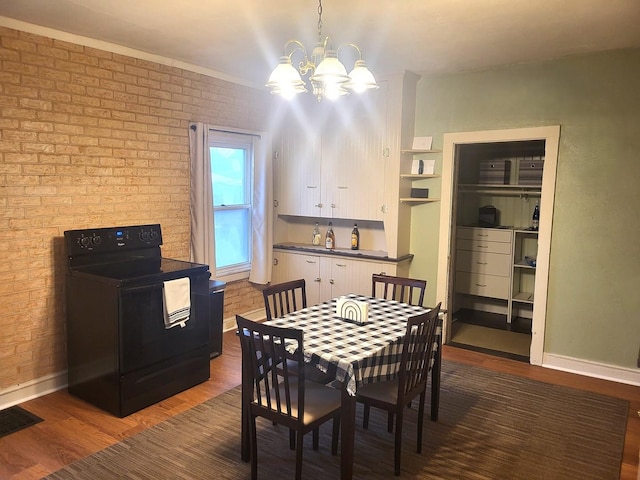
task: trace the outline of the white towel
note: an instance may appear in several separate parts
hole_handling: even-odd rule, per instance
[[[189,319],[190,313],[190,282],[189,277],[186,277],[164,282],[163,294],[164,306],[164,321],[166,329],[172,328],[178,325],[185,327],[186,323]]]

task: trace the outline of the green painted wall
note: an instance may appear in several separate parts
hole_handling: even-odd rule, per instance
[[[443,133],[552,125],[561,125],[551,249],[549,287],[544,352],[621,367],[635,368],[640,344],[640,48],[564,59],[536,64],[517,65],[470,73],[422,78],[417,86],[416,136],[433,135],[435,148],[442,148]],[[412,207],[411,251],[416,255],[411,266],[411,275],[429,279],[429,302],[435,301],[439,204]],[[434,198],[439,196],[439,184],[432,184]]]

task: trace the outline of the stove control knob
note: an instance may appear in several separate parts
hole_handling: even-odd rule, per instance
[[[85,247],[89,246],[91,242],[91,241],[90,237],[81,237],[80,240],[80,244]]]
[[[152,230],[150,234],[150,238],[153,240],[156,240],[158,237],[158,232],[154,230]]]
[[[98,235],[97,235],[92,238],[92,243],[95,245],[100,245],[102,241],[101,237]]]
[[[140,234],[140,239],[144,241],[147,241],[149,238],[149,232],[145,231],[142,231]]]

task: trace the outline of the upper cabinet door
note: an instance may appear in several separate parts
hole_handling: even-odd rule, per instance
[[[359,95],[355,94],[341,98],[328,109],[327,116],[322,134],[322,216],[326,217],[371,220],[382,220],[382,207],[384,199],[384,177],[386,117],[386,91],[382,88]]]
[[[306,108],[293,109],[286,114],[279,129],[278,141],[274,163],[274,199],[276,203],[275,213],[284,215],[321,216],[321,158],[320,151],[321,123],[316,119],[312,119],[305,116]]]

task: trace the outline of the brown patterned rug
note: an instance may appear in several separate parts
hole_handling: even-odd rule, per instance
[[[426,420],[422,455],[415,453],[415,423],[417,408],[410,408],[406,417],[401,478],[420,479],[559,479],[602,480],[619,478],[628,406],[627,402],[610,397],[524,379],[452,362],[443,363],[440,417],[437,423]],[[48,479],[82,479],[103,480],[118,478],[153,479],[250,479],[250,465],[239,461],[240,389],[236,388],[115,445],[74,463],[50,475]],[[362,408],[359,404],[357,411],[356,448],[354,470],[354,479],[379,480],[393,478],[393,435],[386,432],[386,414],[372,409],[370,428],[364,431],[361,426]],[[258,479],[294,478],[295,453],[288,449],[288,431],[263,420],[259,424]],[[312,451],[310,434],[306,439],[303,464],[303,479],[339,479],[340,456],[330,456],[330,422],[321,431],[320,451]]]

